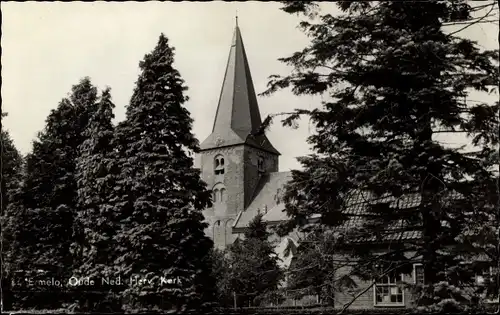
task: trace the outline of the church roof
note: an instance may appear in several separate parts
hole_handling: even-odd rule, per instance
[[[201,144],[201,150],[213,149],[214,148],[240,144],[247,144],[264,150],[279,155],[279,153],[271,144],[265,135],[253,136],[259,129],[262,123],[256,95],[254,88],[249,66],[240,30],[238,26],[236,26],[233,36],[220,96],[213,127],[211,135]]]
[[[285,208],[285,204],[281,202],[276,205],[269,210],[268,208],[268,212],[263,216],[263,220],[267,222],[273,222],[273,223],[277,222],[281,222],[286,219],[286,216],[284,212]]]
[[[234,225],[234,229],[242,228],[246,228],[251,220],[260,212],[265,213],[263,220],[267,222],[280,222],[286,219],[286,215],[282,210],[283,203],[278,204],[278,197],[284,186],[291,178],[291,172],[272,172],[274,173],[269,173],[262,176],[257,186],[251,202],[247,208],[240,213]]]

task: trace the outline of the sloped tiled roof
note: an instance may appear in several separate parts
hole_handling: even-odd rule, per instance
[[[388,203],[390,208],[409,209],[417,207],[421,204],[421,197],[420,193],[408,193],[398,198],[389,195],[383,196],[377,198],[371,193],[367,191],[362,191],[356,190],[349,194],[346,201],[346,208],[343,212],[354,217],[367,215],[370,206],[379,203]],[[448,192],[444,198],[447,200],[457,199],[461,196],[455,192]]]
[[[284,172],[282,173],[271,173],[262,178],[258,186],[253,200],[247,209],[240,214],[238,219],[234,226],[237,228],[243,228],[247,227],[249,222],[256,216],[259,211],[264,211],[264,206],[267,206],[267,212],[262,219],[269,223],[278,223],[287,220],[288,217],[284,211],[285,207],[284,203],[277,203],[277,197],[284,186],[291,178],[291,172]],[[362,226],[369,211],[370,205],[381,203],[388,203],[390,207],[401,209],[409,209],[417,207],[421,204],[421,195],[417,193],[406,194],[398,198],[391,196],[376,197],[371,193],[367,191],[353,190],[346,198],[346,206],[344,213],[348,214],[349,218],[343,225],[336,228],[336,232],[351,231]],[[421,232],[416,230],[402,228],[401,224],[395,223],[393,227],[388,227],[388,231],[384,235],[384,240],[390,241],[395,240],[407,240],[421,238]],[[457,199],[460,196],[457,192],[447,193],[445,200]],[[375,241],[377,236],[373,235],[367,239],[363,238],[363,241]],[[315,219],[320,215],[314,215]]]
[[[409,194],[396,198],[392,196],[384,196],[377,198],[371,193],[367,191],[362,191],[356,190],[351,192],[347,198],[344,213],[348,215],[349,218],[345,221],[343,225],[336,228],[337,231],[348,230],[359,227],[365,222],[365,217],[368,213],[370,206],[377,203],[389,203],[389,207],[392,207],[402,209],[409,209],[418,206],[421,202],[421,196],[418,194]],[[405,238],[419,237],[416,233],[405,233]],[[388,238],[396,237],[387,235]],[[401,236],[399,232],[397,237]]]
[[[391,196],[384,196],[376,198],[374,195],[366,191],[353,191],[347,198],[344,213],[348,214],[348,218],[342,225],[335,228],[334,231],[349,233],[357,228],[361,228],[366,221],[366,216],[374,214],[369,214],[369,206],[379,203],[388,203],[390,207],[400,209],[409,209],[418,207],[422,201],[420,193],[412,193],[404,195],[398,198]],[[401,222],[395,222],[387,227],[386,231],[382,235],[384,241],[409,240],[421,238],[423,234],[418,229],[414,229]],[[459,194],[455,192],[448,192],[444,198],[446,203],[451,200],[460,198]],[[370,242],[380,240],[374,234],[357,240],[356,242]]]
[[[421,198],[420,194],[415,193],[403,195],[399,199],[392,196],[384,196],[377,198],[371,193],[367,191],[353,190],[348,196],[346,202],[346,208],[344,211],[344,213],[352,215],[362,215],[367,213],[369,206],[378,203],[389,203],[391,207],[406,208],[410,208],[418,206],[421,202]]]
[[[266,206],[268,211],[264,217],[264,221],[283,221],[287,218],[284,212],[280,211],[284,208],[280,206],[276,207],[278,204],[278,197],[284,186],[291,178],[291,172],[274,172],[262,176],[257,186],[251,202],[247,208],[240,213],[234,225],[235,229],[242,228],[246,228],[250,222],[259,212],[264,213]]]

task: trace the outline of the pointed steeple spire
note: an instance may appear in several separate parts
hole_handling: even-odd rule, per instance
[[[204,150],[220,147],[245,143],[272,153],[279,154],[264,135],[256,137],[252,135],[257,132],[262,122],[248,62],[236,14],[236,23],[221,91],[213,127],[212,134],[201,144],[201,149]]]

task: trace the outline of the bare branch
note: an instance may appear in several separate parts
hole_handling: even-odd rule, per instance
[[[463,27],[447,35],[447,36],[451,36],[460,32],[470,27],[471,26],[479,23],[489,16],[495,7],[494,5],[493,5],[488,12],[483,16],[475,21],[470,23]]]
[[[460,130],[437,130],[435,131],[431,131],[434,133],[464,133],[468,131]]]

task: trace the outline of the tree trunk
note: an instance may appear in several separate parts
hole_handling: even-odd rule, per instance
[[[4,311],[8,311],[12,309],[13,300],[12,287],[12,281],[11,277],[7,276],[1,278],[1,292],[2,314]]]
[[[439,269],[439,261],[437,255],[438,249],[444,245],[439,242],[438,238],[441,224],[438,215],[440,211],[440,201],[436,200],[436,196],[442,188],[442,181],[440,181],[441,174],[441,170],[437,164],[427,161],[427,170],[420,175],[422,191],[421,201],[424,206],[422,210],[422,216],[424,244],[422,259],[424,266],[424,277],[426,284],[435,284],[442,280],[438,277]],[[421,144],[432,141],[432,128],[430,120],[427,117],[424,121],[425,127],[418,135],[418,139]],[[423,116],[428,117],[428,113],[424,113]],[[426,149],[423,144],[422,152]],[[421,165],[424,164],[421,160]]]

